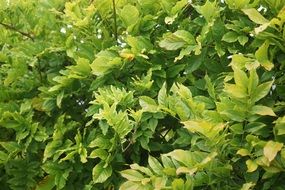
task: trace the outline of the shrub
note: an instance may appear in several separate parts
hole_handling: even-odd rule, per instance
[[[285,80],[284,76],[285,56],[285,0],[202,0],[76,0],[72,1],[56,0],[18,0],[12,1],[0,0],[0,179],[1,189],[35,189],[39,190],[64,189],[98,190],[103,189],[140,190],[243,189],[284,189],[285,172]]]

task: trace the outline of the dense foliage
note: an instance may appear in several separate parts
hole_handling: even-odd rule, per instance
[[[147,0],[0,0],[0,189],[75,190],[99,190],[103,189],[142,190],[240,189],[244,190],[255,189],[261,190],[274,189],[279,190],[284,189],[285,171],[285,8],[285,0]]]

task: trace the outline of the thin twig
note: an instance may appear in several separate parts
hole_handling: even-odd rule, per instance
[[[116,10],[116,5],[115,0],[112,0],[113,4],[113,12],[114,26],[114,33],[116,41],[116,43],[118,43],[118,39],[117,26]]]
[[[33,41],[34,41],[34,39],[31,34],[21,31],[20,31],[16,28],[10,25],[0,22],[0,25],[4,26],[6,29],[14,31],[26,37],[27,37]]]

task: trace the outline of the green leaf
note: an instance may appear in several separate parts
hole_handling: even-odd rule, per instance
[[[234,76],[235,84],[239,87],[237,88],[247,89],[248,84],[249,80],[246,74],[246,73],[241,70],[237,68],[233,68],[234,72]]]
[[[250,112],[253,114],[256,114],[266,116],[264,115],[272,116],[276,116],[272,109],[272,108],[265,106],[260,105],[256,105],[252,107]]]
[[[230,84],[226,83],[224,89],[224,91],[232,97],[237,98],[246,98],[247,96],[247,92],[245,88],[240,88],[242,87],[232,84]]]
[[[199,120],[195,121],[191,120],[183,122],[182,123],[186,126],[184,127],[190,131],[190,132],[194,133],[198,133],[203,135],[209,138],[209,139],[213,139],[224,127],[224,125],[222,124],[214,124],[207,121]]]
[[[73,75],[77,75],[81,76],[78,78],[84,78],[88,77],[89,73],[90,75],[91,70],[89,60],[88,60],[84,58],[79,58],[76,63],[78,65],[67,67],[73,72],[69,75],[75,74]]]
[[[252,93],[251,98],[253,102],[256,102],[265,97],[269,92],[273,83],[273,81],[268,81],[270,82],[263,83],[258,86],[257,87]]]
[[[172,189],[175,190],[184,190],[184,181],[181,179],[175,179],[174,181],[173,179],[172,185]]]
[[[97,158],[97,157],[103,160],[106,160],[108,156],[108,152],[106,150],[100,149],[96,149],[94,150],[90,153],[89,158]]]
[[[105,167],[104,168],[105,164],[104,162],[101,162],[94,167],[92,172],[93,180],[94,183],[104,183],[112,174],[112,167],[108,165],[109,166]]]
[[[269,22],[269,21],[262,16],[256,9],[252,8],[248,9],[242,9],[242,10],[250,19],[251,20],[256,23],[259,24],[265,24]]]
[[[36,190],[51,190],[53,189],[55,185],[55,181],[53,180],[55,180],[53,176],[47,175],[49,176],[47,176],[38,183],[36,187]]]
[[[231,126],[230,125],[230,130],[235,134],[243,134],[244,133],[243,126],[242,124],[238,123],[239,124],[235,124]]]
[[[7,152],[11,153],[16,151],[20,149],[20,147],[18,143],[11,141],[9,142],[0,142],[0,144]]]
[[[90,66],[91,66],[92,72],[95,75],[100,76],[110,72],[112,71],[110,70],[121,66],[122,63],[121,58],[117,57],[116,54],[110,51],[104,50],[106,51],[102,51],[97,54],[97,58],[94,60]]]
[[[250,153],[247,149],[241,148],[243,149],[239,149],[237,152],[237,154],[241,155],[242,156],[249,156],[250,154]]]
[[[62,100],[64,96],[64,91],[61,91],[57,96],[56,100],[56,104],[60,109],[61,107]]]
[[[163,40],[160,41],[159,44],[160,47],[165,49],[168,50],[176,50],[182,48],[186,43],[185,41],[179,38],[173,34],[169,33],[163,36]]]
[[[243,184],[243,185],[241,189],[242,190],[248,190],[253,189],[251,188],[255,186],[255,183],[251,182],[250,182]]]
[[[250,74],[248,86],[248,93],[251,94],[255,91],[259,83],[259,78],[257,74],[255,69],[251,69],[253,70],[250,70]]]
[[[159,46],[167,50],[177,50],[185,46],[186,45],[195,45],[196,43],[194,38],[192,34],[184,30],[179,30],[174,33],[167,33],[163,35],[163,39],[159,42]]]
[[[222,39],[224,41],[230,43],[236,42],[238,40],[239,34],[238,34],[235,32],[229,31],[231,32],[229,32],[225,34],[224,35]]]
[[[190,167],[191,166],[195,165],[195,162],[192,157],[196,154],[193,154],[192,152],[179,149],[175,149],[175,150],[164,155],[167,156],[168,156],[184,164],[185,165]],[[198,156],[194,158],[199,158]],[[199,161],[202,161],[202,157],[201,160]]]
[[[240,35],[239,37],[238,35],[238,40],[241,45],[243,46],[248,42],[249,38],[246,36]]]
[[[192,45],[196,44],[194,36],[189,32],[184,30],[177,30],[174,34],[174,35],[183,40],[187,43],[187,44]]]
[[[140,166],[137,164],[132,164],[130,165],[131,169],[140,171],[141,172],[149,176],[153,176],[154,175],[149,168],[144,167]]]
[[[249,6],[250,2],[250,0],[225,0],[225,1],[231,9],[241,9],[247,6]]]
[[[132,26],[138,22],[139,22],[139,18],[140,14],[136,6],[130,5],[132,4],[127,4],[127,6],[126,4],[120,12],[119,15],[125,26],[126,27],[128,28],[128,31],[132,31]]]
[[[128,181],[124,183],[120,186],[119,190],[141,190],[141,184],[137,182],[129,181]]]
[[[273,64],[270,60],[269,62],[268,55],[268,51],[269,45],[270,45],[268,41],[264,42],[262,46],[261,45],[255,53],[256,58],[265,69],[269,71],[275,66]]]
[[[278,152],[282,149],[283,145],[283,143],[275,142],[271,140],[267,142],[263,149],[264,156],[269,160],[270,163],[276,156]]]
[[[153,172],[154,172],[159,175],[162,175],[163,171],[163,168],[157,159],[151,156],[149,156],[148,159],[148,163]]]
[[[216,99],[215,89],[213,84],[211,80],[207,74],[206,74],[204,78],[206,82],[206,84],[207,90],[211,98]]]
[[[209,0],[207,0],[205,4],[201,6],[194,6],[194,7],[197,11],[199,13],[205,18],[207,22],[211,22],[213,19],[219,15],[219,11],[220,11],[216,1],[213,1],[213,2]]]
[[[158,101],[159,105],[162,105],[168,107],[167,99],[166,84],[165,82],[159,91],[158,94]]]
[[[127,42],[131,47],[132,52],[136,54],[139,54],[151,51],[153,48],[153,46],[149,40],[144,37],[141,36],[135,37],[129,35],[126,39]]]
[[[140,172],[139,172],[135,170],[129,169],[127,170],[125,170],[119,173],[122,175],[122,176],[130,181],[140,181],[145,178],[144,177]]]
[[[277,135],[284,135],[285,133],[285,116],[283,117],[278,118],[275,122],[275,128],[277,131]]]
[[[154,113],[158,112],[158,106],[155,101],[155,100],[152,99],[152,98],[145,96],[141,96],[139,100],[139,103],[143,110],[147,112],[151,112]]]
[[[188,46],[180,51],[179,56],[175,57],[174,63],[175,62],[176,62],[184,58],[185,56],[190,55],[191,52],[194,51],[197,46],[195,45],[191,45],[189,46]]]
[[[9,155],[2,151],[0,151],[0,164],[6,163],[8,161],[7,157],[8,159]]]

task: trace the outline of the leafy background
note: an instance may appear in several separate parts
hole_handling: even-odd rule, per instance
[[[80,0],[67,1],[61,0],[0,0],[0,179],[1,189],[35,189],[39,190],[64,189],[83,189],[158,190],[169,189],[180,190],[203,189],[274,189],[279,190],[284,189],[285,171],[285,80],[284,76],[285,56],[285,0],[227,0],[223,1],[207,0]]]

